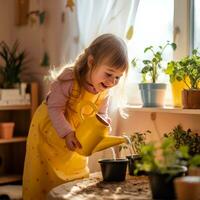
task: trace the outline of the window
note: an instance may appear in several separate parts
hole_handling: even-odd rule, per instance
[[[168,41],[173,42],[173,27],[174,5],[174,0],[150,0],[152,1],[146,0],[140,0],[140,1],[136,17],[135,26],[135,30],[133,38],[128,44],[129,54],[130,59],[136,58],[142,60],[148,56],[144,54],[144,49],[148,46],[152,45],[153,46],[157,46],[165,44],[167,40]],[[127,94],[129,98],[129,103],[138,104],[142,103],[141,102],[140,96],[137,85],[141,80],[141,76],[138,69],[131,68],[128,79],[128,87],[130,87]],[[165,50],[164,59],[167,61],[173,58],[173,54],[172,49],[170,48]],[[163,73],[159,78],[159,82],[168,82],[168,77]],[[134,91],[132,94],[130,90]]]
[[[193,36],[193,48],[200,48],[200,37],[199,39],[200,31],[200,12],[199,14],[200,6],[200,1],[198,0],[194,0],[193,14],[194,18],[192,19],[194,19],[193,24],[194,29]]]
[[[142,60],[148,55],[144,55],[144,49],[148,46],[152,45],[153,46],[163,45],[167,40],[171,42],[173,41],[173,22],[174,4],[174,0],[167,0],[163,1],[157,0],[140,0],[136,18],[135,27],[135,32],[132,40],[128,44],[129,52],[129,56],[131,59],[135,57]],[[168,48],[170,49],[166,49],[165,58],[167,60],[172,59],[172,49]],[[137,82],[139,81],[138,74],[136,74],[132,81]]]

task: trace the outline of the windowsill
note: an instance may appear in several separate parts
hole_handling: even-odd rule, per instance
[[[166,106],[162,108],[158,107],[144,107],[137,105],[127,105],[126,110],[127,108],[129,112],[157,112],[155,113],[159,112],[168,113],[185,114],[195,114],[200,115],[200,109],[189,109],[177,108],[170,106]]]

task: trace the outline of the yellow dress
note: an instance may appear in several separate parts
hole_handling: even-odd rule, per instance
[[[70,151],[66,147],[64,139],[60,138],[56,131],[53,127],[48,114],[47,106],[45,102],[43,102],[36,111],[32,120],[27,141],[27,145],[24,169],[23,178],[23,200],[45,200],[47,194],[52,188],[61,184],[65,182],[86,177],[89,175],[89,170],[87,166],[87,158],[78,154],[78,153]],[[80,123],[77,112],[76,112],[78,104],[82,101],[88,100],[96,104],[99,109],[101,103],[106,96],[108,92],[103,92],[99,94],[94,94],[90,93],[83,89],[81,91],[81,97],[78,97],[79,89],[78,83],[74,81],[72,92],[66,107],[66,118],[70,123],[72,127],[76,130],[76,128]],[[91,116],[91,108],[85,107],[83,111],[85,115]]]

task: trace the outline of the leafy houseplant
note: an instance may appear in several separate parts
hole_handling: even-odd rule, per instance
[[[162,69],[162,65],[161,62],[163,61],[163,57],[162,57],[165,50],[168,46],[171,46],[174,51],[176,48],[176,44],[174,43],[170,43],[168,40],[167,43],[163,46],[159,46],[158,48],[160,49],[157,51],[155,51],[153,46],[146,47],[144,51],[144,53],[149,52],[149,50],[152,54],[152,58],[150,59],[143,60],[144,67],[143,67],[141,71],[143,80],[141,81],[145,83],[147,82],[147,76],[151,77],[150,78],[150,82],[152,83],[156,83],[161,69]],[[133,66],[137,67],[136,59],[133,59],[132,62]]]
[[[166,48],[169,46],[174,50],[176,49],[176,44],[174,43],[170,43],[169,41],[164,45],[157,48],[160,49],[156,51],[154,47],[152,46],[145,48],[144,53],[151,52],[152,56],[151,59],[147,59],[143,60],[143,64],[144,66],[141,71],[142,77],[142,83],[139,84],[139,88],[141,92],[141,96],[143,101],[143,106],[146,107],[162,107],[164,104],[164,98],[166,86],[166,84],[162,83],[157,83],[159,74],[161,73],[163,69],[162,64],[163,58],[163,54]],[[135,58],[132,61],[133,66],[136,67],[138,66]]]
[[[196,154],[198,155],[192,156],[189,160],[189,175],[194,176],[200,176],[200,154]]]
[[[155,145],[157,144],[153,143],[149,143],[142,146],[141,150],[141,154],[142,158],[141,162],[137,163],[135,172],[137,173],[139,169],[148,172],[149,174],[150,185],[151,187],[153,198],[158,199],[173,199],[175,196],[174,188],[173,184],[173,180],[177,177],[183,176],[187,170],[187,168],[179,165],[180,156],[182,156],[185,152],[184,153],[184,148],[180,148],[179,150],[175,150],[174,145],[174,140],[171,138],[164,138],[159,147]]]
[[[188,146],[188,152],[190,156],[193,156],[197,154],[200,154],[200,135],[197,133],[192,132],[192,130],[190,129],[184,130],[181,125],[177,125],[171,132],[164,134],[164,136],[169,138],[170,136],[175,142],[175,148],[178,149],[182,146]]]
[[[168,68],[167,66],[166,72],[170,77],[171,82],[175,80],[184,82],[187,88],[188,89],[183,89],[182,94],[182,99],[183,107],[186,108],[200,108],[200,54],[197,49],[192,50],[192,55],[186,57],[181,59],[180,61],[172,61],[168,63]]]
[[[0,60],[2,64],[0,66],[0,70],[1,80],[0,87],[3,88],[14,88],[16,84],[19,84],[20,82],[20,76],[21,70],[23,66],[25,63],[26,54],[25,51],[20,51],[19,48],[19,43],[16,41],[12,47],[11,49],[4,41],[0,43]]]
[[[137,155],[140,154],[141,150],[141,146],[145,144],[147,134],[150,134],[151,132],[152,131],[148,130],[144,132],[135,132],[129,135],[125,135],[123,136],[127,139],[127,143],[126,144],[124,143],[119,146],[119,151],[121,151],[123,149],[129,149],[131,154]]]
[[[135,166],[136,162],[141,160],[141,158],[140,154],[142,145],[144,145],[146,142],[146,136],[152,132],[148,130],[145,132],[135,132],[132,134],[128,136],[128,135],[123,136],[128,139],[126,144],[124,143],[119,146],[119,151],[122,151],[122,149],[127,150],[125,149],[129,149],[130,153],[130,155],[126,156],[128,159],[128,165],[129,175],[134,175]],[[139,173],[138,171],[138,175],[142,175],[143,173],[141,170]]]

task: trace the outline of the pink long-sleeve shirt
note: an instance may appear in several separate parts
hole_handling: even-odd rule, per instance
[[[58,78],[58,79],[54,81],[51,85],[51,87],[46,100],[48,109],[49,116],[52,122],[53,126],[56,130],[60,137],[64,137],[69,133],[73,131],[73,130],[70,124],[67,120],[64,114],[65,114],[66,105],[69,98],[72,92],[73,85],[74,79],[74,74],[73,69],[69,68],[66,68],[61,74]],[[99,113],[102,115],[106,118],[107,118],[107,112],[109,101],[109,96],[105,98],[105,99],[102,103],[101,108],[100,106]],[[93,87],[87,84],[84,86],[86,90],[92,93],[95,93]]]

